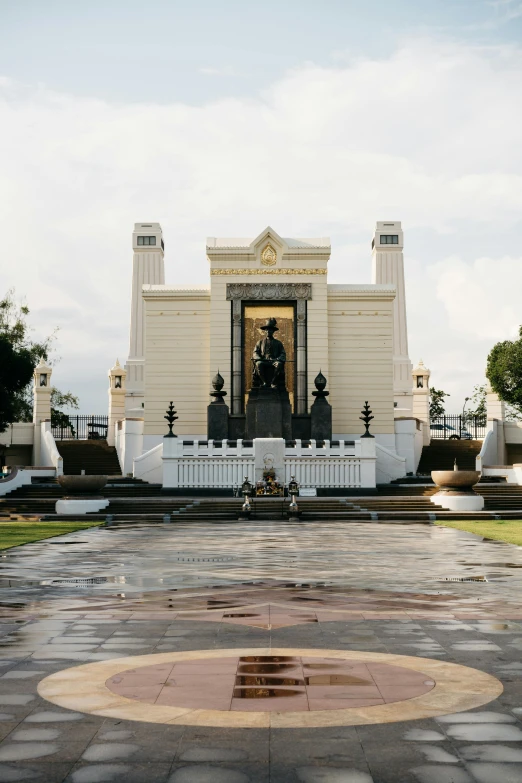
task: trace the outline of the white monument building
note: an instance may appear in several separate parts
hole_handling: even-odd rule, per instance
[[[329,238],[283,238],[269,226],[254,238],[207,238],[206,251],[209,267],[208,284],[182,288],[165,283],[163,234],[159,223],[136,223],[133,232],[133,273],[129,356],[126,364],[124,433],[133,432],[133,445],[124,466],[161,445],[166,432],[165,413],[169,400],[174,402],[178,418],[173,431],[185,442],[212,443],[208,414],[213,379],[219,371],[227,396],[222,400],[227,406],[224,442],[248,442],[246,413],[253,372],[252,352],[268,318],[276,318],[278,335],[286,351],[285,380],[291,412],[291,439],[300,443],[314,441],[310,415],[318,372],[326,376],[332,422],[328,443],[357,442],[365,430],[360,418],[363,405],[368,400],[372,412],[371,433],[375,437],[377,470],[385,481],[416,470],[422,447],[422,422],[414,417],[412,367],[408,352],[403,250],[404,244],[401,222],[377,222],[372,242],[373,282],[366,284],[328,284],[328,270],[331,248]],[[114,439],[123,443],[122,424]],[[426,411],[428,406],[416,405],[416,411]]]

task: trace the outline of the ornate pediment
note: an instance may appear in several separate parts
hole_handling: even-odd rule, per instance
[[[308,300],[312,299],[312,283],[231,283],[227,285],[226,296],[227,300]]]
[[[277,260],[277,255],[276,251],[272,245],[268,242],[262,251],[261,256],[261,264],[265,266],[272,266],[276,264]]]

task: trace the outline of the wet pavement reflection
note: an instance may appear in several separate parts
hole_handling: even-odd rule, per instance
[[[518,779],[522,757],[522,550],[511,545],[486,543],[471,535],[439,527],[324,523],[278,523],[178,525],[91,530],[11,550],[0,558],[0,780],[25,780],[40,783],[82,783],[118,779],[131,783],[169,783],[174,780],[297,783],[301,780],[397,783],[453,779],[476,783]],[[38,696],[38,682],[47,675],[79,664],[164,652],[237,647],[234,665],[213,663],[207,671],[176,667],[151,675],[144,670],[132,681],[124,670],[115,675],[113,686],[126,689],[126,698],[148,705],[190,703],[213,710],[290,712],[339,710],[348,704],[392,704],[397,695],[414,699],[418,688],[434,689],[434,680],[419,672],[419,681],[402,683],[397,672],[374,671],[332,660],[265,655],[270,646],[375,652],[432,658],[482,669],[502,679],[505,693],[485,708],[442,718],[379,725],[314,729],[222,729],[178,725],[157,726],[64,710]],[[470,575],[489,579],[484,582],[443,582]],[[241,657],[239,650],[259,647],[263,653]]]

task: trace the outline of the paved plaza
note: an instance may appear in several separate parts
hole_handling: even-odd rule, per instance
[[[522,549],[438,526],[328,523],[251,522],[171,524],[91,529],[6,551],[1,555],[2,623],[0,693],[0,781],[37,781],[41,783],[249,783],[518,783],[522,778]]]

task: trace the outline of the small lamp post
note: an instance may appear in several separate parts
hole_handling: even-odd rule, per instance
[[[238,519],[241,521],[248,521],[251,511],[251,507],[250,498],[253,494],[254,488],[253,484],[249,481],[248,476],[246,476],[242,485],[241,490],[244,500],[241,511],[242,511],[242,516]]]
[[[291,501],[289,505],[289,521],[298,521],[299,517],[299,511],[297,502],[296,497],[299,492],[299,483],[296,481],[295,476],[291,476],[291,479],[288,485],[288,490],[291,497]]]

